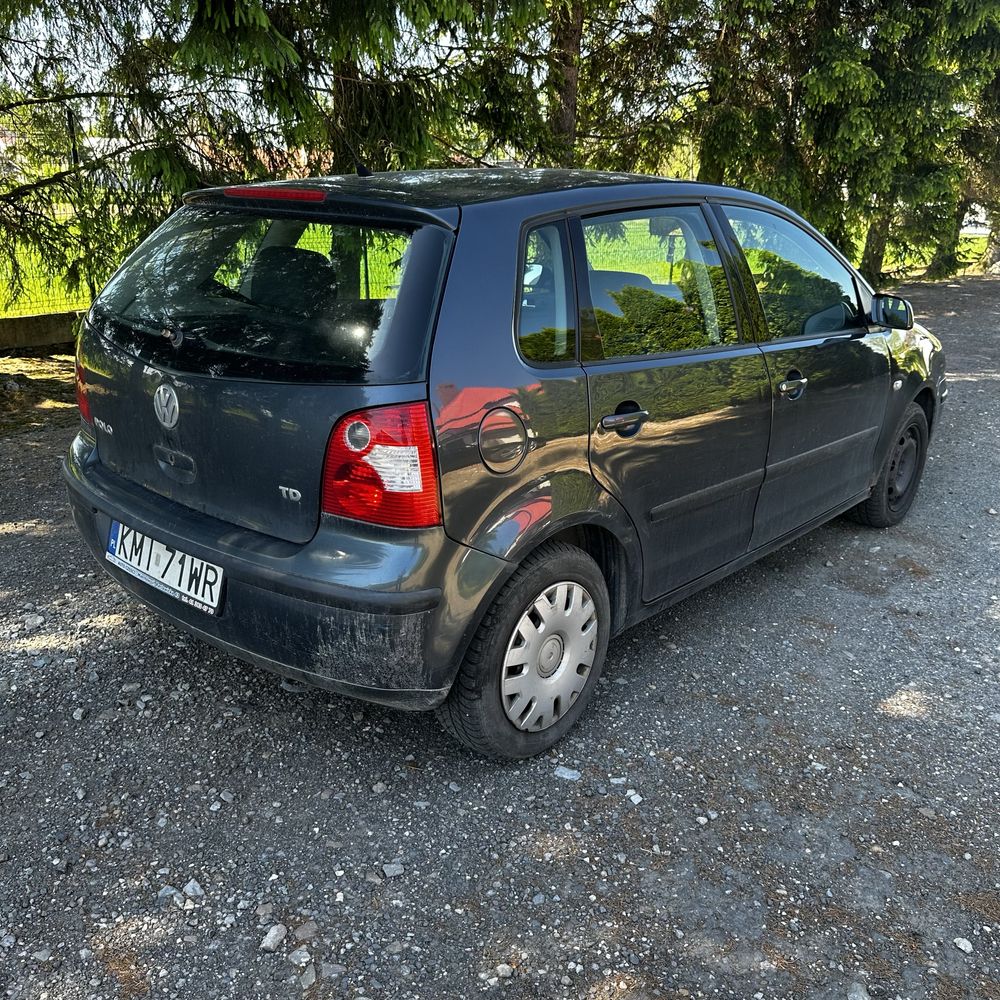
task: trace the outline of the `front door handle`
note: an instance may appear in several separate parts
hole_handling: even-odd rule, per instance
[[[602,429],[620,431],[639,426],[649,419],[650,414],[646,409],[626,412],[610,414],[603,417],[600,422]]]
[[[796,399],[800,397],[806,388],[808,383],[808,378],[802,376],[795,378],[788,378],[778,384],[778,392],[782,395],[790,399]]]

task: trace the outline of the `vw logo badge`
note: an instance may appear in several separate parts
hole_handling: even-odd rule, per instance
[[[176,392],[172,386],[166,383],[161,383],[155,391],[153,398],[153,404],[155,415],[164,429],[169,430],[175,427],[179,418],[179,404]]]

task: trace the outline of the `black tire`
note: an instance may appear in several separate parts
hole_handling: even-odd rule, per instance
[[[553,542],[542,545],[525,559],[492,603],[471,642],[448,697],[436,714],[444,729],[464,745],[485,756],[510,760],[532,757],[549,749],[573,726],[592,697],[604,665],[611,622],[610,603],[604,577],[593,559],[574,545]],[[514,641],[515,629],[547,589],[564,580],[581,585],[593,601],[597,632],[593,645],[594,657],[581,690],[555,722],[543,729],[529,732],[518,728],[505,712],[501,686],[508,644]]]
[[[884,465],[868,499],[851,510],[851,516],[860,523],[873,528],[884,528],[896,525],[906,516],[915,499],[926,460],[929,434],[925,411],[916,403],[910,403],[906,409],[896,431]]]

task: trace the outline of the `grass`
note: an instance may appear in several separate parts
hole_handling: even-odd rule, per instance
[[[620,270],[644,274],[657,284],[671,283],[679,273],[678,263],[683,259],[685,250],[685,237],[678,232],[672,243],[664,243],[659,236],[650,233],[648,220],[643,219],[626,221],[613,229],[603,232],[600,226],[586,227],[588,263],[598,270]]]
[[[0,263],[0,318],[8,318],[80,310],[84,310],[89,307],[90,297],[87,291],[72,293],[60,279],[51,279],[44,275],[40,262],[31,252],[24,251],[19,255],[22,277],[22,293],[12,302],[11,276],[7,267]]]

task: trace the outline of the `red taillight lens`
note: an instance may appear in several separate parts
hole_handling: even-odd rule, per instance
[[[76,397],[81,418],[88,426],[93,424],[90,402],[87,393],[87,389],[85,379],[85,371],[78,359],[75,366]]]
[[[409,528],[430,527],[441,523],[437,469],[427,403],[413,403],[358,411],[341,418],[334,428],[327,447],[322,486],[322,509],[326,513],[388,526]]]

